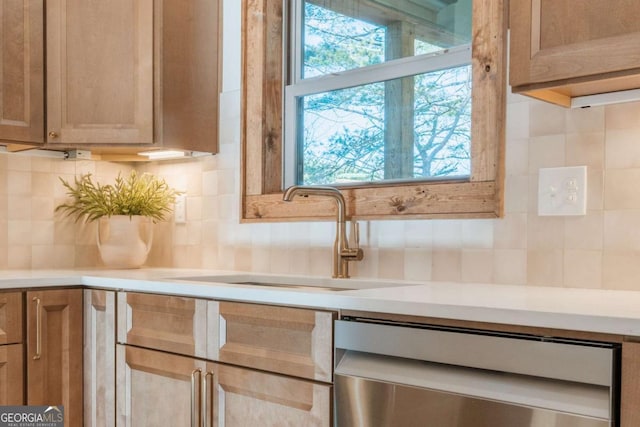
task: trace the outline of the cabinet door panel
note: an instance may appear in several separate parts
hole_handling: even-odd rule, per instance
[[[117,345],[117,425],[134,427],[171,425],[176,427],[191,426],[192,409],[199,413],[199,392],[195,392],[195,406],[192,400],[192,372],[196,369],[206,370],[206,363],[192,358],[122,345]],[[200,384],[196,380],[195,387],[199,390]]]
[[[0,139],[16,141],[44,142],[44,63],[43,0],[3,0],[0,4],[0,54],[3,59],[0,74]]]
[[[636,0],[523,0],[511,3],[510,14],[511,41],[510,60],[510,84],[516,86],[583,78],[583,82],[587,76],[604,75],[608,77],[620,76],[636,73],[640,70],[640,11]]]
[[[46,13],[47,25],[47,120],[48,143],[153,143],[153,0],[113,0],[101,2],[89,2],[85,0],[59,0],[47,3]]]
[[[22,339],[22,294],[19,292],[11,292],[7,293],[0,293],[0,345],[4,344],[21,343]]]
[[[306,378],[329,382],[332,382],[332,345],[333,339],[332,330],[335,313],[303,309],[253,304],[222,302],[210,302],[209,311],[210,331],[219,330],[217,346],[211,345],[209,351],[209,359]],[[218,316],[213,315],[217,310]],[[216,336],[211,333],[210,338]]]
[[[621,400],[621,427],[631,427],[640,425],[640,343],[636,342],[624,342],[622,347]]]
[[[82,328],[82,308],[83,298],[81,289],[73,290],[55,290],[27,292],[27,388],[27,404],[32,405],[65,405],[65,426],[81,425],[83,417]]]
[[[206,301],[198,299],[160,295],[133,293],[118,293],[118,342],[181,354],[193,356],[204,357],[206,350],[207,329],[206,320]]]
[[[331,426],[331,386],[319,384],[297,379],[225,365],[214,364],[215,391],[214,396],[215,407],[214,414],[215,425],[229,427],[260,426],[266,427],[297,426]]]
[[[23,383],[23,347],[21,343],[12,345],[0,346],[0,406],[9,405],[22,405],[24,396]]]
[[[115,292],[96,290],[84,290],[84,426],[115,426]]]

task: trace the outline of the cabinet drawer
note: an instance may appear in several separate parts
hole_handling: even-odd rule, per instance
[[[206,320],[207,302],[199,299],[161,295],[120,292],[118,296],[118,342],[181,354],[200,357],[206,357],[206,348],[207,324]]]
[[[215,382],[214,401],[217,406],[213,412],[217,418],[217,425],[255,426],[274,427],[284,426],[327,427],[331,426],[332,412],[332,386],[299,379],[220,364],[209,364],[209,369],[213,370]]]
[[[331,312],[294,308],[242,303],[222,302],[209,302],[210,331],[219,330],[218,339],[210,341],[208,356],[211,359],[257,369],[328,382],[332,381],[332,346],[333,338],[332,325],[336,314]]]
[[[0,345],[6,344],[21,343],[23,334],[22,331],[22,319],[23,305],[22,294],[19,292],[10,292],[8,293],[0,293]]]

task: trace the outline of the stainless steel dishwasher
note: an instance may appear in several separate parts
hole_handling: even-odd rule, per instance
[[[521,334],[506,334],[484,331],[437,327],[357,318],[345,318],[335,322],[336,367],[335,372],[335,424],[339,427],[593,427],[618,426],[619,412],[619,380],[620,348],[617,344],[559,339]]]

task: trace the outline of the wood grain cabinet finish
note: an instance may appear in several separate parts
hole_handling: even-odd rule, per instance
[[[84,296],[84,427],[103,427],[115,425],[115,353],[116,349],[115,338],[115,292],[109,291],[84,289]]]
[[[622,347],[621,392],[621,427],[634,427],[640,425],[640,342],[623,342]]]
[[[83,421],[83,340],[82,336],[83,314],[83,289],[74,289],[70,290],[27,291],[27,405],[65,405],[65,426],[81,426]]]
[[[117,426],[145,427],[168,426],[176,427],[200,425],[200,394],[201,386],[200,377],[193,372],[199,368],[202,373],[206,368],[206,363],[194,358],[123,345],[117,345]]]
[[[0,138],[9,141],[29,141],[41,143],[44,141],[44,40],[43,32],[44,2],[40,0],[3,0],[0,4],[0,57],[10,59],[2,61],[2,70],[0,77]]]
[[[215,388],[214,399],[214,416],[215,426],[241,427],[246,426],[279,427],[284,426],[327,427],[331,425],[331,409],[332,387],[329,385],[221,364],[209,364],[208,371],[213,372]]]
[[[0,405],[22,405],[24,401],[23,360],[23,330],[22,326],[23,318],[23,296],[21,292],[5,292],[0,294]]]
[[[23,342],[23,333],[22,324],[23,308],[22,293],[18,292],[7,292],[5,293],[0,293],[0,345],[7,344],[19,343]]]
[[[510,82],[515,92],[526,92],[565,106],[575,96],[640,87],[640,9],[636,0],[519,0],[510,2]],[[553,88],[545,92],[544,88]]]
[[[47,143],[153,143],[153,81],[154,77],[153,58],[153,28],[154,0],[111,0],[107,2],[92,2],[73,0],[59,0],[54,2],[46,2],[47,96]]]
[[[0,346],[0,406],[9,405],[22,405],[24,402],[23,371],[23,344],[13,344]]]
[[[209,330],[219,329],[217,342],[210,343],[209,358],[227,363],[304,378],[327,382],[332,382],[332,370],[333,324],[336,313],[306,309],[231,302],[209,302]],[[210,332],[210,339],[217,335]]]
[[[162,295],[121,292],[118,296],[118,342],[185,355],[201,357],[206,357],[207,323],[207,301],[199,299]]]

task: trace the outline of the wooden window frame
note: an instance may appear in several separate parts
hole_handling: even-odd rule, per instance
[[[506,68],[508,0],[473,0],[472,49],[472,72],[473,76],[472,115],[471,174],[468,180],[397,183],[388,183],[340,188],[346,200],[348,216],[356,219],[495,218],[503,215],[506,94]],[[241,184],[241,222],[293,221],[298,220],[335,220],[335,201],[326,198],[311,197],[290,203],[282,201],[283,105],[283,0],[242,0]]]

